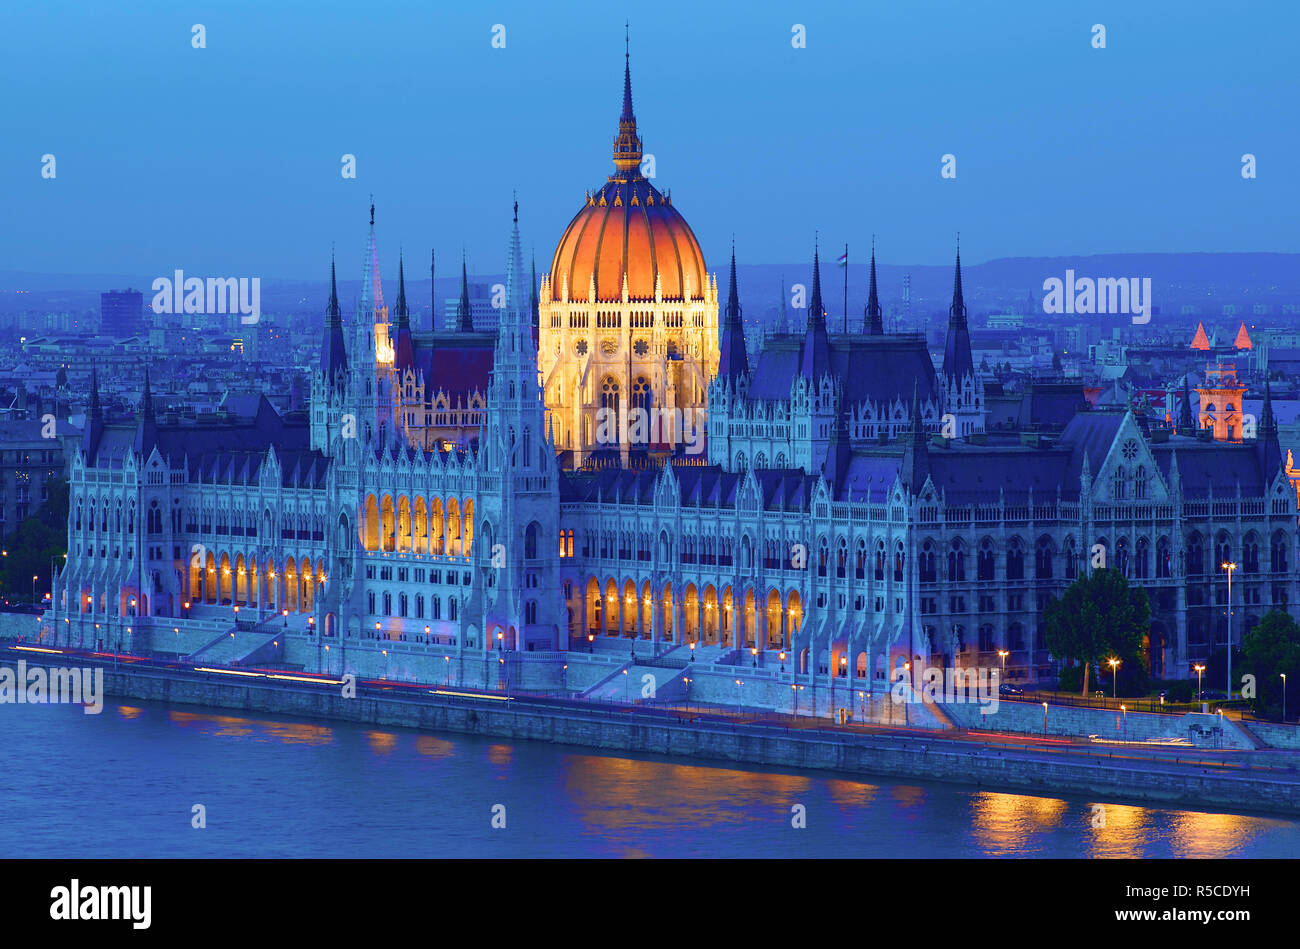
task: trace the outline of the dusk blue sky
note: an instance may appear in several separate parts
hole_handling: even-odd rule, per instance
[[[542,273],[567,222],[607,175],[621,98],[624,17],[631,19],[633,98],[645,149],[656,157],[657,177],[700,238],[710,269],[721,272],[733,231],[742,263],[806,261],[817,229],[829,253],[848,241],[861,261],[875,232],[884,262],[934,264],[950,261],[957,230],[967,259],[1127,252],[1300,251],[1297,103],[1300,84],[1293,53],[1300,13],[1291,3],[1065,2],[744,3],[518,3],[210,2],[10,4],[0,22],[0,74],[5,92],[0,150],[0,270],[322,277],[335,242],[342,267],[359,269],[372,191],[386,272],[402,246],[424,276],[430,247],[438,248],[440,276],[450,275],[464,244],[472,271],[502,271],[513,189],[518,188],[525,247],[535,246]],[[342,154],[357,155],[357,180],[340,178]],[[944,152],[957,156],[957,180],[939,177]],[[1258,179],[1242,180],[1241,155],[1257,156]],[[190,48],[193,23],[207,26],[207,49]],[[1091,48],[1092,24],[1106,24],[1107,49]],[[42,180],[40,159],[55,154],[58,178]],[[791,27],[806,26],[807,49],[791,48]],[[496,23],[506,26],[506,49],[490,45]]]

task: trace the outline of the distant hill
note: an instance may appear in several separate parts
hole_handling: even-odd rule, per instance
[[[1038,305],[1046,277],[1062,277],[1069,268],[1080,277],[1151,277],[1155,304],[1166,314],[1176,314],[1183,304],[1194,303],[1215,312],[1221,304],[1300,303],[1300,254],[1264,253],[1191,253],[1187,254],[1116,254],[1087,256],[1002,258],[981,263],[963,262],[963,280],[966,303],[973,314]],[[130,287],[142,290],[148,305],[155,274],[44,274],[0,270],[0,312],[98,310],[100,291]],[[904,275],[911,275],[911,304],[914,315],[945,310],[952,295],[952,265],[907,265],[877,263],[879,290],[883,306],[902,306]],[[811,260],[788,264],[737,264],[741,303],[749,319],[761,319],[778,305],[782,278],[788,291],[796,283],[811,285]],[[323,311],[328,295],[327,281],[263,277],[261,295],[263,312],[314,314]],[[835,318],[843,315],[843,272],[830,254],[822,264],[823,298],[835,329]],[[850,326],[860,319],[867,295],[868,263],[860,257],[848,269]],[[407,279],[407,292],[418,327],[427,316],[430,299],[428,284],[418,279]],[[359,277],[339,280],[339,293],[346,314],[352,311],[361,289]],[[438,301],[459,294],[459,275],[438,276]],[[721,296],[726,295],[726,260],[712,260],[709,269],[719,276]],[[385,294],[390,306],[396,295],[396,272],[384,275]],[[504,274],[471,274],[472,283],[503,283]]]

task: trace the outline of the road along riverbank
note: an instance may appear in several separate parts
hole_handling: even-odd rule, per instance
[[[985,743],[881,730],[821,729],[736,721],[734,717],[529,696],[517,696],[429,686],[358,683],[349,698],[340,680],[252,670],[162,668],[149,664],[0,647],[0,663],[14,667],[23,658],[28,667],[102,668],[105,693],[111,697],[219,709],[546,742],[615,751],[876,776],[906,777],[1034,793],[1093,797],[1105,800],[1294,814],[1300,813],[1300,773],[1287,753],[1264,753],[1256,764],[1251,753],[1227,755],[1189,748],[1186,758],[1148,753],[1131,746],[1099,748],[1070,744],[1033,746],[991,739]]]

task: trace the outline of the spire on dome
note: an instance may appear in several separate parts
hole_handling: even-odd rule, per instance
[[[718,373],[727,379],[737,379],[749,371],[741,309],[738,299],[734,241],[733,239],[730,269],[730,287],[726,306]]]
[[[436,253],[435,249],[431,249],[430,267],[431,281],[431,305],[430,328],[430,332],[437,332],[437,313],[436,278]]]
[[[622,111],[619,122],[619,131],[614,141],[613,156],[617,171],[615,176],[611,176],[611,180],[619,178],[636,180],[641,177],[639,169],[642,157],[642,142],[637,133],[637,124],[633,109],[630,73],[630,31],[625,38],[625,70]]]
[[[1204,351],[1209,351],[1211,347],[1209,340],[1202,322],[1198,321],[1197,328],[1189,348]]]
[[[877,278],[874,235],[873,237],[870,266],[869,293],[865,314],[866,334],[872,336],[884,335],[883,320],[877,289]]]
[[[1240,350],[1247,349],[1253,349],[1253,343],[1248,333],[1243,320],[1240,325],[1239,330],[1234,341],[1234,348]]]
[[[473,332],[472,310],[469,297],[465,256],[462,253],[462,285],[460,298],[457,309],[456,326],[456,332]]]

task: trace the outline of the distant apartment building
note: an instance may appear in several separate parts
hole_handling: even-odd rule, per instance
[[[48,499],[51,484],[65,478],[69,452],[74,450],[80,439],[80,432],[67,431],[66,437],[42,438],[43,421],[38,418],[26,419],[9,419],[0,421],[0,537],[9,537],[24,519],[36,513]]]
[[[115,336],[129,336],[138,332],[143,328],[143,295],[141,291],[129,289],[121,291],[109,291],[101,294],[101,317],[100,330],[101,334]]]
[[[499,322],[499,311],[492,306],[490,285],[480,283],[469,283],[468,287],[473,329],[476,332],[496,332]],[[458,307],[460,303],[460,297],[445,298],[441,330],[450,331],[456,329]]]

